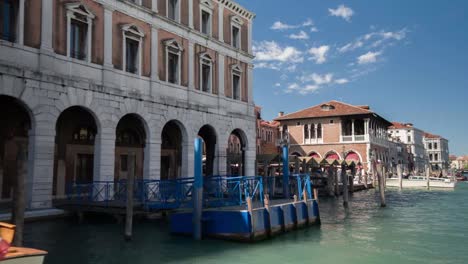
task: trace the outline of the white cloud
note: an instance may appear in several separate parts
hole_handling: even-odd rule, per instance
[[[290,39],[294,39],[301,40],[309,39],[309,35],[304,31],[302,30],[298,33],[294,34],[290,34],[289,37]]]
[[[288,46],[283,47],[274,41],[263,41],[253,46],[253,51],[257,61],[274,61],[292,63],[299,63],[303,62],[302,52],[295,48],[296,47]]]
[[[342,79],[336,79],[334,82],[337,84],[345,84],[349,82],[349,80],[345,78],[340,78]]]
[[[298,28],[298,26],[296,25],[291,25],[283,23],[280,21],[276,21],[270,28],[270,29],[275,30],[285,30]]]
[[[341,17],[347,21],[350,22],[351,20],[352,15],[353,17],[354,12],[352,9],[343,5],[341,5],[337,7],[339,8],[333,9],[329,8],[330,15],[333,16]]]
[[[363,64],[367,64],[374,63],[377,61],[377,57],[381,55],[383,53],[381,52],[372,52],[370,51],[365,54],[362,55],[357,58],[357,63],[361,65]]]
[[[354,50],[363,46],[365,44],[360,40],[358,40],[347,44],[337,50],[341,53],[343,53]]]
[[[339,48],[338,51],[341,53],[349,52],[364,47],[368,49],[380,47],[384,48],[393,44],[406,38],[408,31],[405,27],[403,29],[396,31],[374,31],[366,34],[357,38],[353,41]]]
[[[259,63],[255,63],[255,68],[262,69],[266,69],[277,70],[277,71],[281,70],[282,63],[275,63],[261,62],[257,62]]]
[[[275,87],[280,87],[282,85],[279,83],[275,83]]]
[[[326,62],[327,58],[326,57],[330,47],[326,45],[323,45],[319,47],[314,47],[308,50],[308,53],[313,56],[310,58],[315,61],[317,64],[321,64],[325,62]]]
[[[289,24],[278,21],[274,22],[270,29],[280,31],[290,30],[293,29],[306,28],[311,27],[311,32],[315,32],[319,30],[316,28],[314,23],[312,19],[309,18],[300,24]]]

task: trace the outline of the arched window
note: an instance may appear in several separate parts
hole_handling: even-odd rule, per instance
[[[95,16],[87,7],[80,3],[71,3],[66,5],[67,13],[67,56],[73,58],[81,60],[91,61],[92,41],[92,23]]]
[[[181,57],[183,49],[175,39],[171,39],[164,42],[166,54],[166,80],[167,82],[179,85],[181,84]]]
[[[130,73],[141,75],[142,55],[142,46],[144,34],[143,31],[134,25],[128,24],[123,26],[122,25],[123,47],[123,70]]]
[[[92,128],[83,126],[79,126],[74,130],[72,139],[74,143],[82,143],[80,144],[86,143],[93,144],[94,142],[95,137],[96,133]]]
[[[200,56],[200,90],[204,92],[212,93],[213,91],[212,87],[213,71],[213,65],[211,57],[206,53],[201,53]]]
[[[168,18],[177,22],[180,22],[180,0],[167,0],[167,5],[166,3],[167,11],[166,13]]]

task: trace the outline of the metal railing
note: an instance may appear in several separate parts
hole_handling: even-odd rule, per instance
[[[282,176],[264,176],[263,178],[265,194],[269,195],[270,199],[274,199],[283,198],[289,199],[296,195],[299,201],[303,199],[304,190],[306,192],[308,199],[312,199],[312,184],[309,174],[294,174],[289,176],[288,190],[289,190],[290,197],[284,197],[283,190],[284,185]]]
[[[245,205],[248,197],[250,197],[254,203],[258,201],[263,204],[263,182],[262,177],[258,176],[213,176],[204,178],[204,202],[206,207],[216,207],[241,205]]]

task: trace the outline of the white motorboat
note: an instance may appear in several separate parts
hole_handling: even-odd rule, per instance
[[[407,179],[402,179],[402,188],[428,188],[428,182],[426,176],[411,176]],[[455,188],[457,182],[449,178],[437,178],[429,177],[429,188]],[[399,187],[399,178],[386,178],[386,186],[391,187]]]

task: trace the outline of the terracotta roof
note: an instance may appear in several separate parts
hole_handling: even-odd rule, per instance
[[[376,113],[370,110],[368,106],[356,106],[333,100],[328,102],[324,103],[308,108],[295,112],[278,117],[275,119],[276,121],[296,119],[312,118],[325,117],[348,116],[355,115],[366,115],[373,114],[377,115]],[[389,122],[383,118],[382,119]]]
[[[424,135],[425,138],[433,139],[437,139],[442,138],[441,136],[432,134],[425,132]]]
[[[272,122],[263,120],[260,123],[261,126],[267,126],[275,128],[279,126],[279,122],[275,121],[270,121]]]
[[[391,129],[402,129],[413,128],[413,124],[409,123],[392,122],[392,125],[388,128]]]

